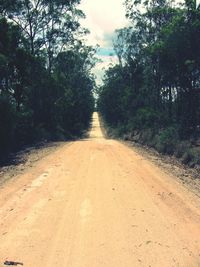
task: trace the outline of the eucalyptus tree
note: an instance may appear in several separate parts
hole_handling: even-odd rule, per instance
[[[200,39],[200,5],[194,0],[185,0],[183,4],[179,5],[174,1],[166,0],[155,0],[151,1],[147,0],[126,0],[125,3],[127,13],[126,14],[132,24],[127,28],[117,30],[114,42],[114,48],[119,60],[119,66],[118,64],[106,72],[104,83],[100,90],[99,107],[107,121],[117,127],[118,123],[126,128],[135,129],[143,127],[150,127],[155,136],[166,129],[166,135],[173,133],[181,138],[196,137],[200,135],[199,129],[200,121],[200,51],[199,47]]]
[[[61,125],[62,125],[66,132],[69,132],[69,128],[73,129],[73,133],[76,134],[87,126],[88,126],[89,120],[93,111],[94,106],[93,91],[95,84],[94,78],[91,72],[91,69],[95,63],[95,59],[93,59],[95,53],[95,49],[91,47],[81,45],[76,46],[73,50],[64,51],[59,53],[55,61],[55,70],[53,75],[60,85],[60,95],[56,103],[57,108],[61,111],[60,116]]]
[[[13,5],[12,1],[2,1],[1,7],[1,13],[16,24],[22,31],[25,37],[28,41],[28,48],[32,55],[41,55],[41,52],[45,53],[48,58],[48,66],[51,71],[52,65],[52,61],[53,57],[65,47],[69,47],[74,41],[75,36],[74,35],[80,28],[80,24],[78,20],[84,17],[83,12],[76,8],[80,1],[78,0],[69,0],[65,1],[59,0],[20,0],[15,2],[17,3]],[[81,29],[83,34],[88,31]],[[80,29],[79,34],[82,33]]]
[[[94,55],[96,50],[83,44],[83,37],[88,31],[81,27],[79,19],[85,16],[78,8],[79,0],[24,0],[10,1],[0,0],[0,118],[0,157],[4,152],[19,148],[23,145],[42,140],[62,139],[76,135],[80,136],[83,130],[87,128],[89,123],[94,104],[93,96],[94,78],[91,73],[91,69],[95,63]]]

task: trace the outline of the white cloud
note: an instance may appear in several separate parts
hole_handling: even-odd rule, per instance
[[[106,34],[112,34],[115,29],[119,28],[124,27],[127,22],[125,15],[125,8],[123,5],[124,0],[82,0],[81,3],[80,8],[86,15],[86,19],[82,22],[83,26],[88,27],[91,32],[90,36],[88,37],[88,41],[93,45],[99,44],[101,46],[105,47],[105,42],[104,38]]]
[[[102,82],[102,77],[103,79],[105,69],[107,69],[110,65],[114,64],[113,65],[117,63],[118,61],[117,56],[113,56],[115,55],[111,56],[98,56],[98,57],[100,60],[99,64],[98,62],[97,64],[93,71],[95,75],[97,78],[96,82],[99,86]]]
[[[112,37],[116,29],[125,27],[128,23],[125,17],[125,8],[123,4],[125,0],[82,0],[80,5],[80,9],[85,13],[86,17],[82,22],[82,26],[88,28],[91,33],[87,37],[87,44],[94,46],[98,44],[103,48],[108,48],[108,49],[112,47]],[[98,56],[103,61],[100,63],[98,63],[94,70],[94,73],[97,77],[97,83],[100,83],[104,73],[104,69],[108,67],[111,62],[116,62],[116,56],[102,56],[104,57]]]

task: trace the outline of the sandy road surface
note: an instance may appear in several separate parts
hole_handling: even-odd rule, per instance
[[[129,148],[114,140],[105,140],[100,130],[97,114],[94,114],[93,128],[89,139],[67,144],[38,162],[36,166],[19,177],[7,183],[0,190],[0,267],[5,260],[22,261],[26,267],[100,267],[135,267],[139,266],[152,267],[169,267],[173,266],[186,267],[200,267],[200,200],[185,188],[175,179],[165,174],[157,167]]]

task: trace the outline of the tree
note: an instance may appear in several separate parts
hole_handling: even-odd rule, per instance
[[[93,94],[93,88],[95,84],[91,70],[96,61],[94,57],[95,49],[84,45],[78,38],[82,39],[82,35],[88,31],[81,29],[78,19],[83,16],[83,12],[75,8],[79,1],[73,1],[59,0],[55,1],[33,0],[22,0],[20,1],[0,1],[0,8],[1,15],[0,22],[0,112],[0,158],[11,151],[18,149],[25,145],[43,140],[62,140],[68,138],[80,137],[89,124],[94,105]]]
[[[117,35],[114,41],[114,48],[119,59],[119,65],[114,66],[106,72],[104,83],[100,91],[99,98],[99,108],[107,122],[114,127],[122,127],[124,131],[139,130],[150,129],[150,135],[155,137],[167,129],[163,136],[176,132],[175,136],[183,139],[196,138],[199,136],[200,112],[200,96],[199,92],[200,88],[200,51],[198,47],[200,40],[200,5],[197,5],[196,1],[185,1],[184,5],[177,6],[173,1],[162,0],[158,1],[126,0],[127,16],[133,25],[128,28],[116,30]]]
[[[13,7],[12,2],[4,3],[6,1],[3,1],[3,9],[2,14],[19,26],[28,42],[28,48],[32,55],[40,55],[42,50],[48,57],[48,65],[51,72],[53,57],[65,47],[65,48],[74,42],[74,34],[80,27],[78,20],[84,17],[84,15],[81,10],[76,9],[76,5],[79,4],[79,0],[71,0],[67,1],[55,0],[48,1],[44,0],[19,0]],[[83,29],[83,34],[87,31]]]

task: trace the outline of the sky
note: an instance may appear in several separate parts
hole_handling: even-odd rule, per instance
[[[86,19],[83,20],[82,25],[90,30],[90,34],[87,37],[87,44],[95,46],[98,44],[100,47],[98,50],[97,56],[102,62],[98,63],[94,69],[94,73],[97,77],[97,83],[101,83],[102,76],[103,78],[104,68],[108,67],[110,63],[114,63],[118,60],[114,54],[113,48],[112,41],[114,35],[114,31],[119,28],[122,28],[128,25],[128,21],[125,17],[125,8],[123,4],[124,0],[82,0],[79,8],[86,14]]]

